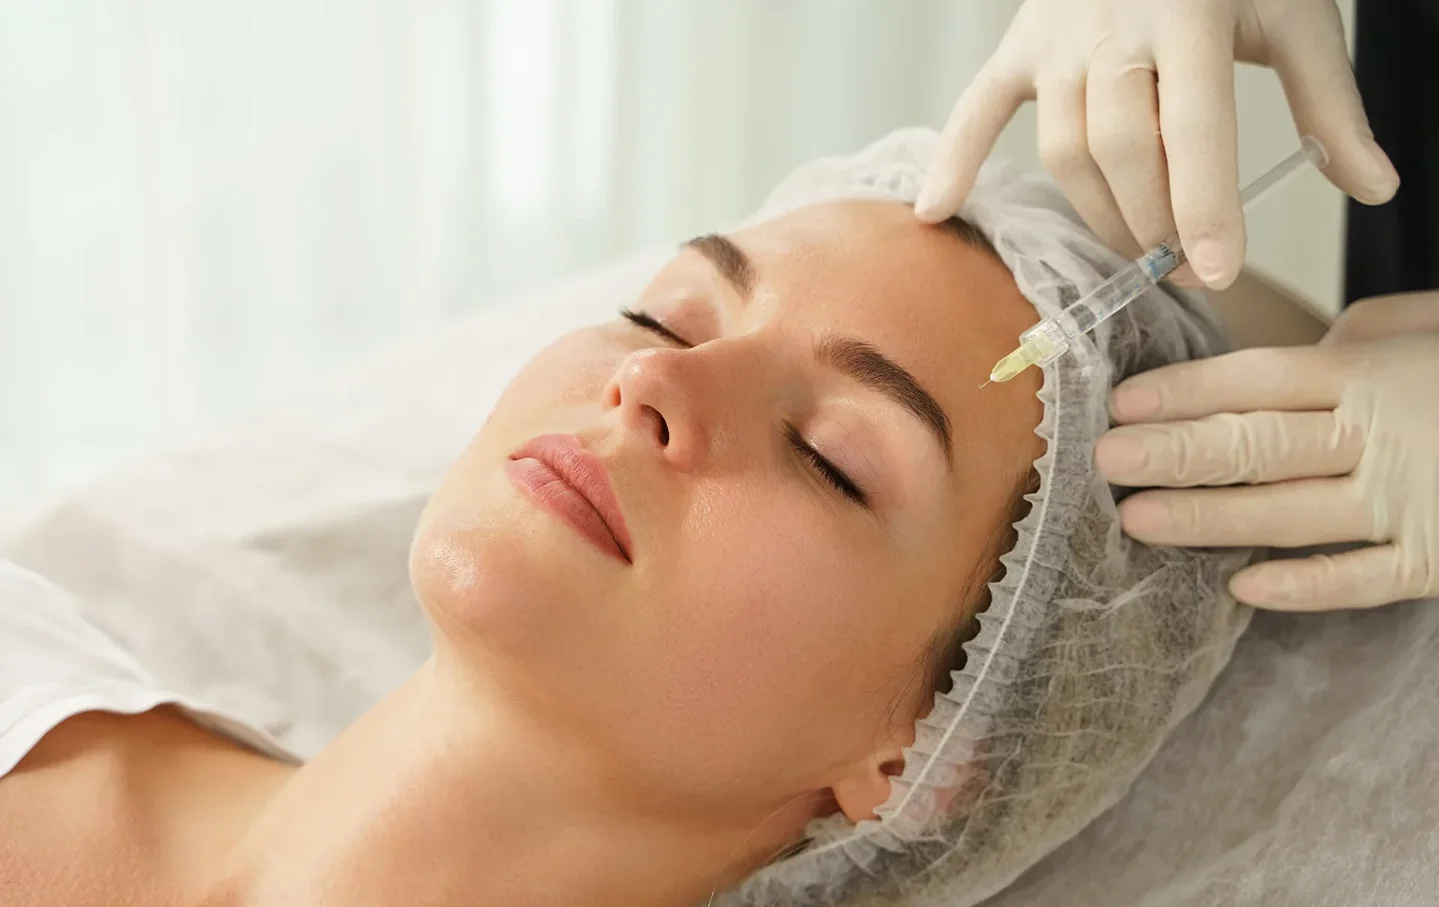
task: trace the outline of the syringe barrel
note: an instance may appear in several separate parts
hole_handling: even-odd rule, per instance
[[[1166,249],[1161,260],[1157,260],[1156,252],[1161,246],[1143,258],[1128,265],[1091,293],[1064,309],[1058,318],[1064,330],[1074,339],[1087,332],[1148,290],[1170,273],[1183,261],[1182,254]]]
[[[1152,284],[1156,284],[1169,276],[1188,260],[1178,235],[1174,235],[1157,244],[1135,262],[1143,271]]]
[[[1021,334],[1021,342],[1036,358],[1036,364],[1046,365],[1060,355],[1074,342],[1129,303],[1169,276],[1188,260],[1177,236],[1172,236],[1126,266],[1098,288],[1064,309],[1054,317],[1042,321]],[[1246,211],[1308,163],[1323,169],[1329,159],[1324,146],[1310,135],[1301,140],[1301,148],[1241,191],[1241,200]]]
[[[1033,363],[1042,367],[1048,365],[1058,359],[1069,347],[1071,339],[1080,335],[1069,333],[1073,328],[1073,324],[1066,323],[1066,315],[1062,312],[1057,317],[1043,320],[1021,334],[1021,348],[1026,349],[1033,358]]]

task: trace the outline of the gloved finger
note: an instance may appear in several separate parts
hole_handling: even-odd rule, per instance
[[[1306,4],[1302,14],[1284,18],[1270,33],[1272,41],[1271,65],[1279,76],[1300,134],[1312,134],[1323,143],[1330,159],[1323,172],[1334,185],[1364,204],[1381,204],[1393,196],[1401,181],[1386,153],[1375,143],[1354,77],[1344,39],[1344,30],[1338,9],[1332,4],[1313,4],[1313,10]]]
[[[1237,600],[1258,608],[1292,611],[1322,611],[1346,608],[1369,608],[1422,597],[1427,593],[1419,577],[1404,569],[1402,553],[1397,546],[1390,544],[1367,547],[1334,555],[1317,555],[1305,558],[1275,560],[1251,566],[1235,574],[1230,583],[1231,592]]]
[[[956,102],[943,129],[935,156],[929,168],[925,183],[915,203],[915,213],[920,220],[935,224],[957,213],[972,189],[979,171],[1001,132],[1014,115],[1019,106],[1032,95],[1026,76],[997,53],[982,68]]]
[[[1086,85],[1089,148],[1129,229],[1144,251],[1175,235],[1166,161],[1159,127],[1157,86],[1152,68],[1110,55],[1113,42],[1100,45],[1092,59]],[[1194,289],[1203,285],[1187,262],[1169,276],[1170,283]]]
[[[1304,479],[1261,486],[1182,490],[1149,490],[1133,495],[1120,505],[1121,525],[1128,535],[1147,544],[1190,547],[1259,546],[1289,548],[1344,542],[1375,541],[1372,510],[1364,501],[1354,482],[1347,477]]]
[[[1102,172],[1090,153],[1087,143],[1086,92],[1084,74],[1079,73],[1048,79],[1038,85],[1037,110],[1037,132],[1041,159],[1078,213],[1099,238],[1114,250],[1127,257],[1137,257],[1141,249],[1121,215]]]
[[[1439,332],[1439,291],[1421,291],[1368,298],[1348,305],[1319,343],[1323,345],[1349,344],[1383,339],[1409,333]]]
[[[1271,483],[1295,479],[1345,475],[1357,468],[1365,445],[1361,429],[1338,419],[1332,411],[1293,412],[1264,411],[1245,414],[1222,413],[1194,421],[1124,426],[1108,431],[1095,446],[1095,463],[1108,482],[1131,487],[1186,487]]]
[[[1141,247],[1146,249],[1174,235],[1175,227],[1169,196],[1166,156],[1160,134],[1158,95],[1153,69],[1119,55],[1116,42],[1106,42],[1094,51],[1086,83],[1087,146],[1105,181],[1128,228]]]
[[[1213,289],[1228,287],[1238,274],[1244,259],[1245,232],[1238,187],[1237,136],[1234,84],[1234,21],[1232,13],[1221,9],[1227,4],[1187,2],[1168,4],[1155,41],[1161,131],[1168,164],[1173,213],[1183,248],[1196,275]]]
[[[1319,347],[1253,348],[1207,359],[1178,363],[1135,375],[1117,386],[1111,395],[1111,414],[1118,423],[1196,419],[1222,412],[1235,412],[1324,410],[1336,408],[1353,371],[1348,357],[1339,350]]]

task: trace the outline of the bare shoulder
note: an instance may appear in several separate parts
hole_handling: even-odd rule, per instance
[[[117,904],[168,905],[161,874],[163,829],[157,825],[152,793],[157,752],[175,752],[176,747],[209,749],[228,746],[172,710],[164,708],[133,716],[94,712],[73,716],[56,727],[39,742],[11,774],[0,780],[0,880],[0,903],[44,907],[110,907]]]

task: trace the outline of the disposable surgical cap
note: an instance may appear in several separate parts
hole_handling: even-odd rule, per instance
[[[1118,494],[1093,469],[1093,444],[1108,427],[1107,392],[1133,372],[1222,352],[1222,339],[1202,297],[1164,286],[1149,291],[1043,372],[1040,435],[1047,449],[1034,466],[1039,481],[985,608],[950,690],[937,692],[877,819],[851,823],[840,814],[811,822],[805,848],[760,870],[722,901],[738,905],[930,904],[965,907],[999,891],[1120,798],[1175,724],[1198,705],[1248,621],[1249,613],[1226,594],[1226,579],[1253,556],[1249,550],[1187,550],[1147,547],[1124,536],[1117,516]],[[1039,315],[1046,318],[1099,284],[1125,263],[1090,234],[1051,181],[988,164],[961,215],[984,232]],[[914,203],[938,137],[928,129],[895,132],[853,156],[822,159],[798,169],[773,192],[755,221],[830,199],[877,198]],[[974,363],[962,373],[981,376],[992,363]]]

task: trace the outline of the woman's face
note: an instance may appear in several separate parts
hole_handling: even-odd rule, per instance
[[[946,642],[988,574],[1017,489],[1042,447],[1032,432],[1040,417],[1035,375],[979,390],[989,368],[1036,318],[1003,265],[946,229],[921,225],[906,206],[877,200],[816,205],[722,239],[710,237],[687,245],[628,308],[635,315],[570,333],[536,356],[514,380],[437,492],[422,519],[411,562],[416,591],[436,623],[440,645],[504,688],[614,779],[704,810],[784,801],[806,791],[834,791],[845,811],[864,812],[883,797],[884,773],[931,700],[923,675],[932,644]],[[556,474],[585,487],[602,475],[615,497],[607,509],[601,492],[574,493]],[[587,501],[611,511],[607,523],[597,520]]]

